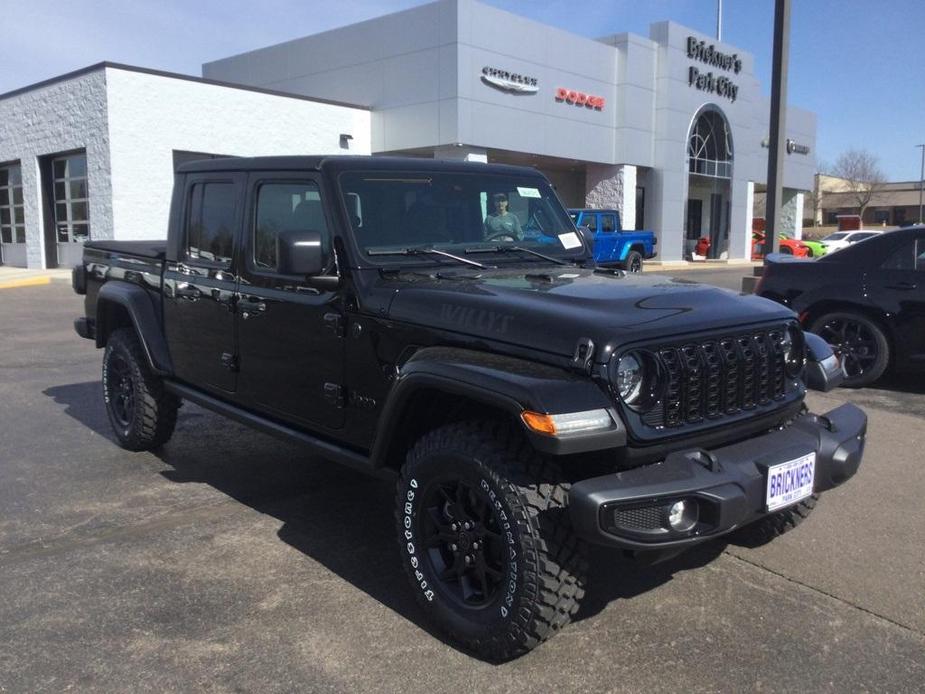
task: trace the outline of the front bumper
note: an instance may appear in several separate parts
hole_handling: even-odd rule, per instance
[[[815,452],[814,494],[836,487],[855,474],[861,461],[866,437],[867,416],[858,408],[847,403],[821,416],[808,414],[800,416],[786,428],[714,450],[691,449],[672,452],[662,462],[585,480],[572,485],[569,495],[570,514],[577,534],[589,542],[630,550],[661,550],[686,547],[727,533],[769,514],[766,508],[767,468]],[[692,501],[699,509],[698,523],[685,533],[668,528],[665,509],[679,500]]]

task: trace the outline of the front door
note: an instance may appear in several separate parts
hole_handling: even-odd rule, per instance
[[[239,395],[241,402],[293,424],[311,427],[340,428],[344,419],[344,318],[337,293],[308,286],[304,278],[282,275],[278,270],[277,239],[280,231],[320,231],[328,257],[332,258],[330,224],[326,217],[319,180],[309,174],[250,174],[238,313],[238,333],[240,360]]]
[[[908,361],[920,364],[925,363],[925,232],[921,232],[914,238],[905,241],[878,267],[867,275],[867,295],[871,303],[881,310],[891,314],[895,332],[895,362],[901,365]]]
[[[167,259],[164,282],[164,313],[165,331],[176,377],[189,384],[223,395],[235,392],[237,367],[235,345],[236,239],[239,235],[243,210],[244,174],[219,173],[190,175],[186,182],[182,213],[177,220],[182,229],[177,259]]]

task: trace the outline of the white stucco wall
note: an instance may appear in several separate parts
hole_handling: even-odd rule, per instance
[[[112,204],[107,116],[107,95],[104,71],[99,70],[64,81],[41,87],[0,100],[0,162],[19,161],[22,168],[27,261],[29,267],[40,268],[45,267],[44,219],[39,172],[39,156],[85,148],[87,157],[90,225],[93,238],[112,238]]]
[[[173,150],[179,150],[241,156],[275,155],[370,154],[370,111],[322,103],[113,68],[106,68],[112,165],[112,186],[114,237],[120,239],[165,238],[173,180]],[[340,149],[340,133],[353,135],[348,150]]]

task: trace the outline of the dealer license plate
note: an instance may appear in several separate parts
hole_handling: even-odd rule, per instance
[[[768,472],[766,500],[767,511],[773,511],[795,503],[813,494],[816,453],[813,452],[791,461],[769,467]]]

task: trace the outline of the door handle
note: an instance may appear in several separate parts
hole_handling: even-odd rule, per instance
[[[255,296],[248,296],[243,300],[238,302],[238,307],[243,319],[248,319],[251,315],[263,313],[266,311],[267,307],[266,303],[261,297]]]
[[[890,285],[886,285],[886,288],[890,289],[906,291],[913,290],[917,288],[917,284],[910,282],[900,282]]]
[[[181,282],[176,285],[174,292],[175,297],[193,300],[201,299],[202,293],[198,287],[185,282]]]

